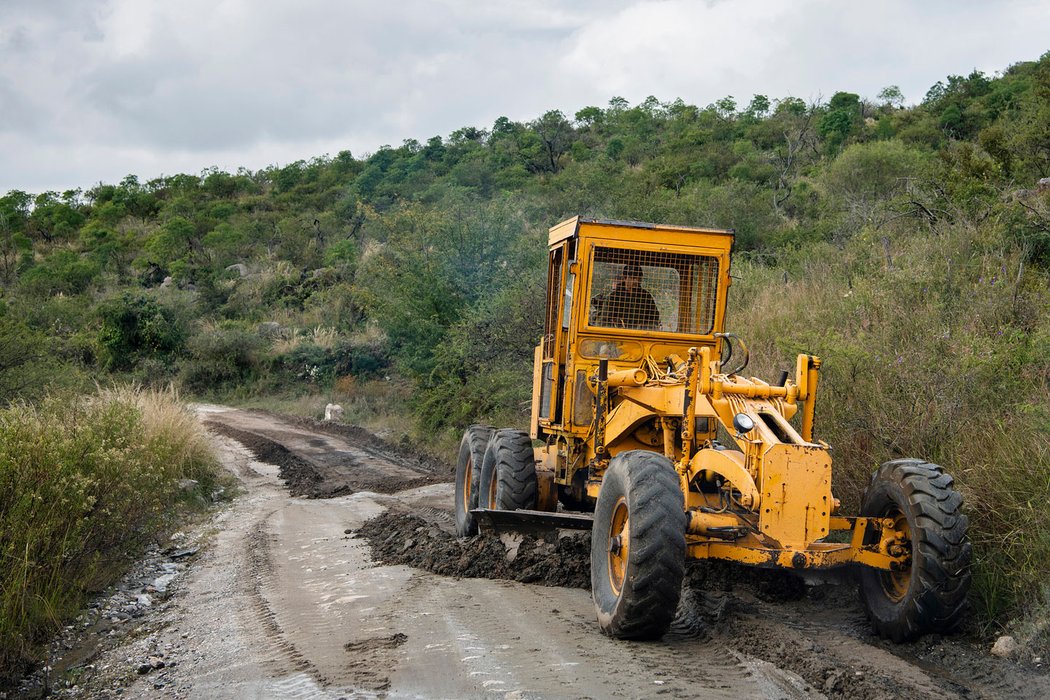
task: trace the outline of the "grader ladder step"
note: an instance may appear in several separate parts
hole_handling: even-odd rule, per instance
[[[541,532],[553,529],[591,530],[593,519],[590,514],[580,513],[562,513],[531,510],[499,510],[478,508],[471,511],[478,521],[482,531],[487,533],[514,532]]]

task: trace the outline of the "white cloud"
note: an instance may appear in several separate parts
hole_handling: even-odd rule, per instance
[[[599,92],[622,95],[635,102],[649,95],[707,104],[724,95],[734,95],[743,103],[755,93],[776,97],[791,95],[811,99],[845,90],[872,97],[883,87],[897,83],[912,102],[920,102],[929,86],[949,73],[967,73],[975,67],[991,73],[1018,61],[1038,58],[1047,48],[1044,29],[1050,25],[1050,4],[1031,1],[1003,3],[910,2],[899,0],[877,3],[846,3],[835,0],[761,0],[699,3],[686,0],[662,0],[635,4],[593,22],[578,32],[576,46],[562,59],[562,66],[575,82],[596,86]]]
[[[689,2],[685,0],[549,1],[404,0],[383,4],[358,0],[181,0],[98,0],[94,2],[7,0],[0,36],[0,190],[80,187],[137,173],[142,179],[212,166],[254,168],[349,149],[358,155],[407,138],[423,139],[469,125],[487,127],[500,115],[526,120],[554,107],[570,113],[587,104],[603,105],[615,94],[637,102],[650,95],[705,105],[729,93],[745,104],[753,93],[812,98],[844,89],[872,96],[887,84],[898,84],[913,102],[937,79],[978,68],[990,72],[1044,53],[1050,6],[1030,0],[1005,3],[931,2],[842,3],[831,0]]]

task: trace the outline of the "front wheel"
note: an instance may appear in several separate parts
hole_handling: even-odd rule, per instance
[[[910,554],[910,564],[902,571],[885,571],[863,567],[860,572],[860,591],[862,600],[873,629],[879,635],[901,642],[932,632],[946,633],[955,630],[962,621],[971,577],[970,571],[971,547],[967,537],[968,519],[961,511],[962,497],[953,487],[953,479],[938,465],[914,459],[902,459],[885,463],[875,473],[863,499],[861,516],[895,519],[897,530],[905,534],[902,547]]]
[[[671,462],[660,454],[642,450],[624,452],[613,458],[604,475],[595,508],[591,545],[591,574],[592,594],[601,631],[611,637],[629,639],[655,639],[664,635],[674,617],[681,593],[686,553],[684,500],[679,477]]]

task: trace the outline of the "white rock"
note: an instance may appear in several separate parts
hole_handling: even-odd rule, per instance
[[[523,536],[519,533],[501,533],[499,537],[506,549],[506,561],[511,564],[516,558],[518,554],[520,546],[523,540]]]
[[[344,409],[339,405],[330,403],[326,405],[324,421],[335,421],[342,420],[344,413]]]
[[[176,576],[176,573],[170,573],[161,576],[155,579],[152,584],[155,589],[159,592],[166,592],[168,585],[173,581]]]
[[[993,645],[990,653],[995,656],[1002,658],[1007,658],[1015,654],[1018,649],[1018,644],[1012,636],[1005,635],[999,637]]]

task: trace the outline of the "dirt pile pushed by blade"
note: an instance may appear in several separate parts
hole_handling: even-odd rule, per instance
[[[790,570],[780,569],[767,569],[746,567],[719,560],[693,561],[687,562],[684,587],[699,591],[729,593],[740,589],[762,601],[773,603],[795,601],[805,598],[809,592],[803,579]]]
[[[365,523],[356,534],[368,541],[373,560],[385,564],[402,564],[448,576],[513,580],[518,582],[590,589],[590,537],[576,534],[559,538],[555,533],[540,539],[528,535],[480,536],[461,539],[412,514],[388,511]]]

